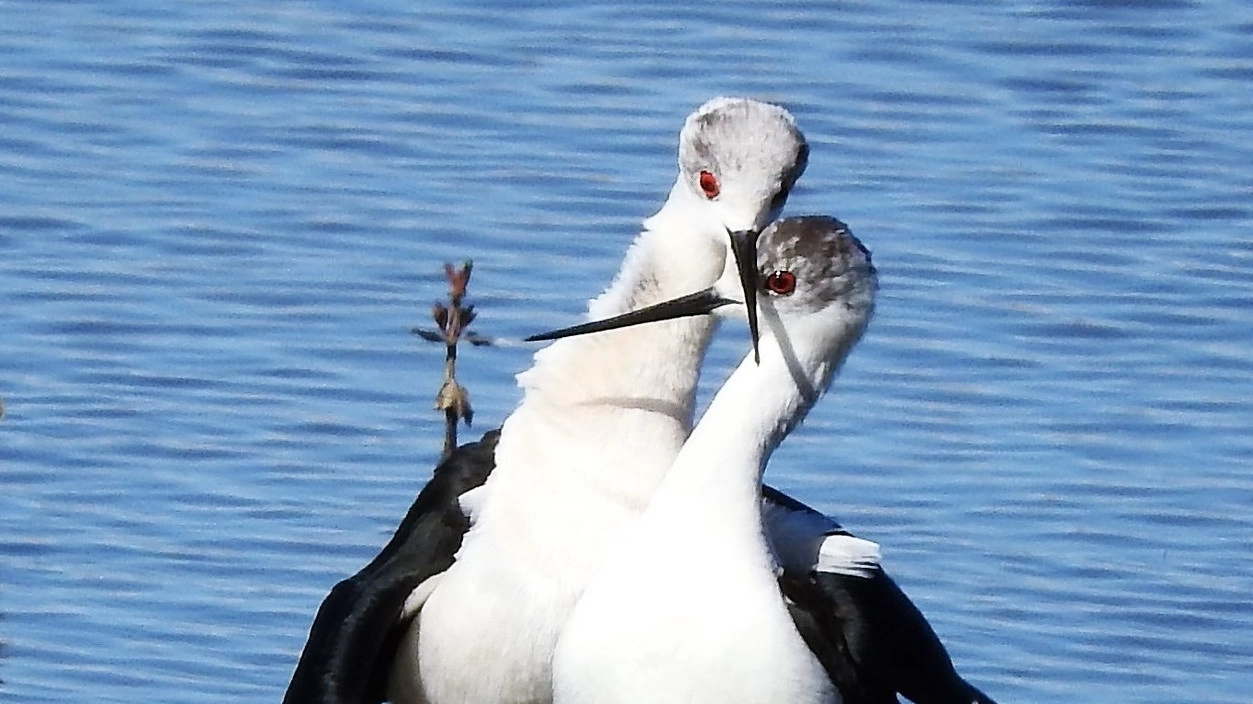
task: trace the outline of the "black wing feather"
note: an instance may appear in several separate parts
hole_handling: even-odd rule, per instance
[[[790,596],[788,607],[793,620],[802,638],[826,671],[832,682],[840,693],[843,704],[900,704],[894,692],[883,683],[873,680],[860,668],[842,629],[833,627],[818,616],[827,613],[820,609],[807,609],[800,604],[812,605],[813,597],[809,592],[814,585],[803,577],[796,579],[791,575],[785,574],[779,579],[784,593]]]
[[[813,619],[828,639],[843,643],[853,668],[864,681],[864,687],[871,692],[899,693],[916,704],[995,704],[992,699],[964,680],[956,671],[946,650],[923,615],[889,576],[881,569],[869,578],[813,571],[805,575],[785,574],[780,581],[784,594]],[[846,695],[846,701],[861,701]],[[879,701],[877,694],[867,701]]]
[[[460,495],[483,484],[494,466],[494,451],[500,431],[490,431],[477,442],[463,445],[436,467],[432,478],[419,494],[390,541],[369,564],[353,576],[338,583],[321,604],[284,698],[284,704],[375,704],[385,699],[387,676],[398,643],[409,624],[399,618],[405,600],[421,582],[449,568],[470,524],[457,501]]]
[[[405,599],[425,580],[449,568],[469,525],[457,497],[483,484],[494,467],[494,452],[500,431],[490,431],[479,441],[462,446],[436,468],[434,475],[415,500],[390,541],[364,569],[335,586],[321,604],[284,699],[284,704],[377,704],[384,701],[387,678],[397,644],[409,624],[399,618]],[[800,633],[823,665],[848,704],[895,704],[897,691],[917,704],[996,704],[957,674],[947,653],[922,614],[881,569],[870,578],[820,572],[784,573],[779,582]],[[819,513],[769,486],[763,487],[764,500],[789,510]]]
[[[867,577],[810,570],[807,574],[786,570],[779,581],[798,630],[843,695],[845,704],[878,704],[897,701],[897,693],[917,704],[996,704],[991,698],[964,680],[956,671],[946,650],[925,617],[881,567]],[[762,486],[763,500],[786,510],[821,515],[818,511],[768,486]]]

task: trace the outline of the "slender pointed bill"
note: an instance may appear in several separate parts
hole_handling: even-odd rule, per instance
[[[759,331],[756,301],[757,287],[757,240],[759,232],[751,230],[728,232],[731,241],[731,245],[743,291],[755,362],[760,364],[759,343]]]
[[[740,302],[719,296],[712,287],[701,291],[606,319],[582,324],[534,335],[526,338],[526,342],[553,340],[580,335],[630,327],[635,325],[706,314],[722,306]]]

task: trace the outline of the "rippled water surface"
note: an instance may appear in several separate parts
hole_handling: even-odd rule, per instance
[[[675,137],[685,115],[713,94],[747,94],[788,104],[813,145],[809,168],[787,212],[838,214],[872,248],[884,282],[876,320],[832,393],[771,462],[770,480],[883,544],[888,567],[927,614],[967,676],[1004,702],[1248,702],[1253,682],[1253,12],[1245,2],[847,3],[824,7],[727,1],[708,5],[551,3],[524,10],[505,3],[0,2],[0,481],[0,699],[13,702],[278,701],[322,595],[382,546],[439,454],[440,419],[430,408],[443,353],[408,334],[443,291],[441,262],[472,258],[481,332],[511,337],[570,322],[608,281],[640,222],[662,202],[674,174]],[[519,398],[511,377],[530,363],[522,345],[464,351],[461,365],[483,430],[499,423]],[[704,398],[744,349],[742,332],[730,330],[715,343]]]

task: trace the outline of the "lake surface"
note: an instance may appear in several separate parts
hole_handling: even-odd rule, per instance
[[[374,556],[426,479],[441,447],[441,419],[431,408],[443,351],[408,334],[443,294],[442,262],[475,260],[471,291],[481,333],[511,338],[573,322],[610,279],[640,222],[662,203],[675,174],[675,138],[686,114],[712,95],[746,94],[787,104],[812,143],[811,162],[786,212],[837,214],[873,249],[883,282],[876,319],[832,392],[770,463],[769,480],[883,545],[887,567],[928,616],[964,674],[1002,702],[1249,702],[1253,679],[1253,8],[1242,2],[755,3],[730,0],[689,10],[670,3],[450,3],[0,2],[0,484],[0,699],[9,702],[278,702],[323,594]],[[473,436],[500,423],[519,398],[512,376],[528,366],[532,350],[521,344],[464,350],[461,370],[478,412]],[[745,349],[743,330],[727,328],[715,344],[702,387],[705,399]]]

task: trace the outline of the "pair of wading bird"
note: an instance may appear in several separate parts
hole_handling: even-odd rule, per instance
[[[536,338],[556,339],[518,379],[525,397],[501,428],[460,449],[439,465],[384,550],[358,574],[337,584],[322,603],[285,698],[287,704],[363,702],[629,704],[896,702],[898,693],[918,704],[963,704],[992,701],[961,678],[926,620],[880,567],[878,545],[851,535],[834,521],[760,482],[769,455],[823,393],[871,318],[877,282],[869,253],[842,223],[826,216],[775,220],[807,163],[808,145],[785,109],[751,99],[712,99],[688,117],[679,139],[679,176],[663,208],[647,220],[612,285],[589,305],[592,322]],[[696,382],[718,308],[747,316],[754,349],[719,390],[698,426],[692,428]]]

